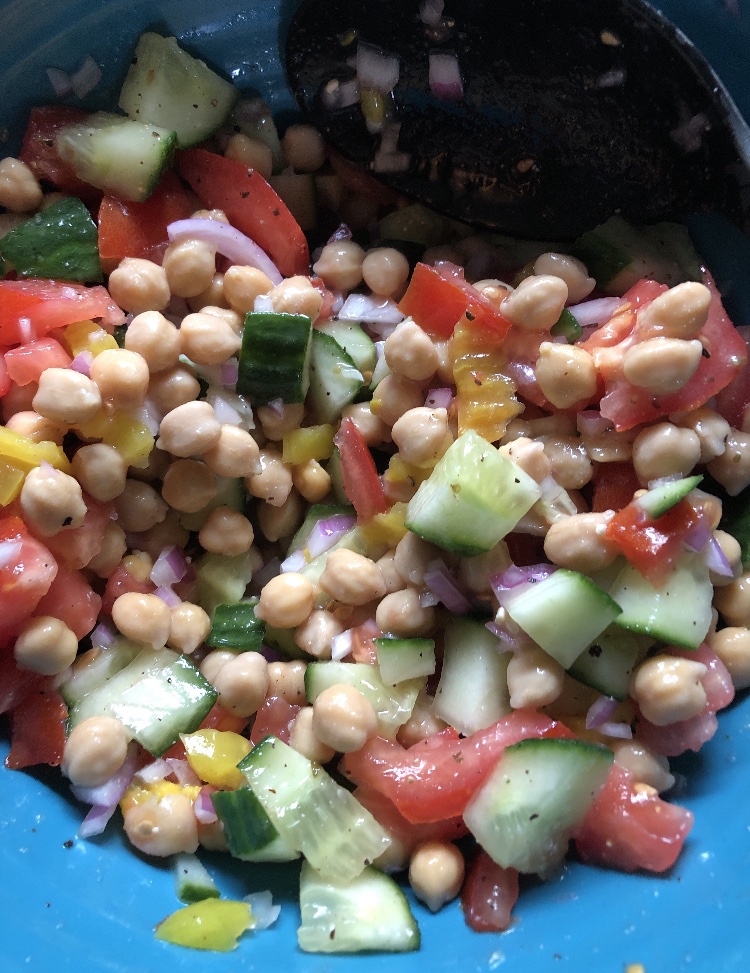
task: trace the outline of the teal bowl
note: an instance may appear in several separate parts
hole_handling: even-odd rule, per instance
[[[571,863],[548,884],[528,883],[517,905],[513,927],[504,934],[475,934],[466,927],[457,903],[434,916],[418,903],[413,904],[423,935],[419,954],[328,957],[302,954],[297,947],[296,870],[288,866],[275,872],[206,854],[203,859],[225,895],[236,896],[270,888],[283,910],[274,929],[244,937],[231,954],[193,952],[155,940],[154,926],[177,907],[170,868],[134,854],[112,823],[102,837],[86,841],[75,836],[84,812],[58,774],[0,771],[0,973],[147,973],[166,968],[172,973],[223,973],[228,970],[321,973],[410,973],[420,968],[439,973],[506,970],[516,973],[621,973],[638,962],[650,973],[746,973],[750,968],[750,700],[742,697],[721,715],[718,734],[699,754],[677,761],[685,784],[679,800],[694,811],[696,822],[679,863],[665,876],[626,875]],[[297,0],[5,0],[0,3],[0,130],[4,155],[16,149],[30,106],[53,100],[44,68],[75,69],[89,52],[104,69],[103,81],[87,102],[92,108],[113,104],[135,40],[143,29],[154,26],[177,36],[187,48],[225,70],[240,88],[258,89],[281,118],[295,110],[279,58],[279,41]],[[746,1],[665,0],[659,5],[705,53],[745,115],[750,119],[750,10]],[[750,324],[750,278],[746,239],[725,227],[702,227],[699,243],[731,299],[736,324]],[[8,750],[0,730],[0,759]]]

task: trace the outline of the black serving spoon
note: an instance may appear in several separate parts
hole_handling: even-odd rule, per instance
[[[553,240],[571,239],[617,212],[634,222],[648,223],[697,211],[719,212],[738,223],[745,216],[741,190],[747,182],[750,131],[719,79],[689,40],[643,0],[447,0],[437,24],[433,7],[422,0],[304,0],[291,21],[285,46],[290,84],[303,111],[332,145],[369,170],[395,167],[396,171],[374,172],[385,184],[454,218],[516,236]],[[398,142],[379,154],[381,134],[369,132],[360,104],[335,108],[336,91],[350,92],[360,43],[398,58],[399,80],[390,96],[394,124],[385,138]],[[457,101],[434,96],[428,81],[430,55],[439,51],[457,56],[464,93]]]

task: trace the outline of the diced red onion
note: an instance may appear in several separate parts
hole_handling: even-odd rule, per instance
[[[436,595],[445,607],[453,614],[465,614],[471,610],[471,602],[461,590],[446,564],[440,558],[428,563],[424,576],[424,584],[432,593]]]
[[[494,621],[485,623],[485,628],[498,638],[503,644],[502,651],[510,650],[515,652],[520,646],[522,637],[518,634],[511,633],[508,629]]]
[[[47,67],[46,73],[55,94],[59,98],[66,98],[73,93],[73,88],[71,82],[70,75],[61,69],[54,67]]]
[[[520,567],[513,565],[500,574],[491,577],[491,585],[494,593],[500,605],[504,607],[508,592],[522,585],[540,582],[550,576],[557,568],[547,562],[525,567]]]
[[[275,398],[267,403],[267,408],[278,418],[283,418],[284,403],[281,398]]]
[[[195,786],[201,782],[187,760],[178,758],[166,757],[166,761],[170,768],[171,773],[176,779],[177,783],[181,786]]]
[[[212,802],[210,793],[207,788],[202,787],[197,796],[194,803],[194,814],[199,823],[204,824],[211,824],[217,821],[218,817],[216,813]]]
[[[258,313],[268,313],[274,311],[274,306],[272,301],[267,294],[259,294],[254,301],[253,310]]]
[[[78,800],[93,805],[116,805],[132,780],[135,770],[138,754],[137,746],[131,744],[128,748],[125,760],[119,770],[103,784],[93,787],[81,787],[71,784],[71,791]]]
[[[354,293],[347,298],[338,314],[339,319],[359,322],[373,326],[381,325],[394,327],[404,320],[404,316],[393,301],[387,298],[378,298],[370,295]]]
[[[234,263],[254,267],[265,273],[274,284],[280,283],[283,278],[275,264],[256,243],[231,225],[213,220],[190,218],[173,222],[166,228],[170,242],[186,238],[203,240],[215,246],[216,250]]]
[[[280,573],[297,573],[309,563],[309,561],[303,549],[300,549],[291,553],[280,565]]]
[[[684,153],[690,154],[700,149],[704,136],[711,129],[711,123],[706,113],[700,112],[694,115],[683,124],[670,131],[670,137]]]
[[[212,399],[211,403],[218,422],[223,425],[228,425],[239,426],[242,420],[240,415],[225,398],[220,395],[214,395]]]
[[[464,97],[464,92],[458,59],[454,53],[442,52],[431,52],[429,56],[429,84],[431,91],[437,99],[449,101],[459,101]]]
[[[335,111],[350,107],[359,103],[359,85],[356,77],[345,81],[337,79],[330,79],[323,87],[321,93],[321,100],[324,107],[329,111]]]
[[[263,644],[260,649],[260,653],[267,662],[288,661],[284,655],[276,649],[275,649]]]
[[[600,695],[596,699],[591,705],[587,713],[585,725],[587,729],[599,728],[602,724],[610,720],[617,708],[618,702],[612,697]]]
[[[262,588],[265,584],[280,573],[281,565],[279,557],[272,557],[260,570],[253,578],[253,582]]]
[[[328,244],[344,240],[352,240],[352,231],[345,223],[341,223],[336,230],[332,233],[327,242]]]
[[[623,739],[632,739],[633,735],[632,729],[629,724],[621,722],[604,722],[598,726],[598,732],[607,737]]]
[[[105,622],[99,622],[90,635],[92,646],[107,649],[114,643],[116,637],[116,633],[113,627]]]
[[[352,631],[349,629],[333,637],[331,643],[332,661],[341,661],[352,652]]]
[[[236,385],[238,377],[238,360],[235,358],[230,358],[221,365],[221,379],[223,384],[227,387],[234,388]]]
[[[427,395],[425,401],[425,406],[434,409],[449,409],[453,399],[453,394],[451,388],[439,388],[430,390]]]
[[[142,406],[132,414],[134,418],[141,422],[154,437],[158,436],[162,414],[153,402],[147,398]]]
[[[706,517],[700,517],[696,523],[690,527],[684,536],[683,541],[684,545],[688,550],[699,553],[705,550],[712,538],[712,526]]]
[[[172,771],[170,766],[166,759],[159,758],[139,769],[135,775],[146,784],[152,783],[156,783],[171,775]]]
[[[603,89],[623,86],[627,79],[627,72],[621,68],[614,68],[603,73],[596,78],[592,87]]]
[[[90,376],[90,368],[93,361],[93,355],[89,350],[84,350],[74,357],[69,366],[69,368],[88,377]]]
[[[338,514],[316,522],[306,542],[306,546],[311,559],[328,550],[348,531],[355,526],[356,518],[345,514]]]
[[[176,544],[163,548],[154,564],[149,577],[152,582],[158,587],[173,585],[182,580],[187,571],[188,563],[184,553]]]
[[[83,98],[98,86],[102,77],[102,70],[90,55],[87,55],[78,70],[70,76],[70,81],[71,87],[75,95],[79,98]]]
[[[160,586],[153,593],[164,602],[170,609],[178,606],[182,603],[182,599],[168,586]]]
[[[419,601],[421,607],[433,607],[441,603],[437,595],[430,591],[420,593]]]
[[[710,571],[719,576],[734,578],[734,572],[730,563],[723,551],[720,544],[714,535],[711,537],[706,548],[706,563]]]
[[[85,839],[91,837],[101,834],[105,829],[107,824],[116,811],[117,803],[109,805],[93,805],[81,823],[78,829],[78,836]]]
[[[262,931],[271,927],[277,920],[281,910],[280,905],[274,905],[272,899],[272,894],[269,890],[260,892],[252,893],[244,897],[243,901],[249,904],[254,921],[253,928],[254,931]]]
[[[424,0],[420,5],[419,12],[420,19],[426,26],[434,27],[439,24],[443,13],[444,5],[444,0]]]
[[[411,163],[411,154],[403,151],[388,152],[378,149],[373,159],[372,166],[372,171],[380,173],[402,173],[408,170]]]
[[[371,44],[359,42],[356,55],[356,68],[359,87],[374,90],[385,94],[393,90],[398,83],[400,68],[398,56],[388,54]]]
[[[592,437],[601,435],[614,429],[611,421],[603,417],[598,411],[592,410],[586,410],[578,413],[576,419],[577,431],[583,436],[588,436]]]
[[[625,304],[621,297],[605,297],[590,300],[568,307],[569,312],[573,315],[581,327],[605,324]]]

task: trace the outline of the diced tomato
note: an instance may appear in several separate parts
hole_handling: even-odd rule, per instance
[[[608,321],[599,327],[584,341],[579,346],[591,354],[595,349],[613,347],[619,344],[631,334],[635,326],[636,318],[635,310],[627,309],[616,314]]]
[[[519,894],[518,872],[512,868],[504,868],[493,861],[485,851],[480,850],[469,866],[461,894],[461,902],[466,924],[476,932],[499,932],[508,928],[511,922],[511,913]]]
[[[512,533],[506,536],[505,541],[508,547],[511,559],[514,564],[520,567],[538,564],[545,560],[543,544],[543,538],[529,534]]]
[[[7,370],[4,355],[0,353],[0,399],[7,394],[11,387],[11,380]]]
[[[420,327],[432,336],[445,339],[451,336],[458,321],[464,318],[480,327],[485,327],[502,336],[512,327],[510,321],[503,316],[492,303],[464,279],[462,271],[449,264],[440,265],[436,268],[420,262],[416,265],[407,289],[398,306],[402,313],[413,318]]]
[[[104,272],[111,272],[124,257],[143,258],[160,263],[168,243],[167,226],[174,221],[189,217],[192,210],[190,201],[177,176],[168,170],[148,199],[142,202],[133,202],[106,195],[102,199],[98,214],[98,237],[100,258]]]
[[[600,792],[574,837],[576,847],[581,858],[587,863],[632,872],[640,869],[660,873],[671,867],[678,857],[693,823],[693,814],[689,810],[666,802],[651,792],[635,788],[632,775],[619,765],[614,764],[604,787]]]
[[[255,745],[268,735],[276,736],[285,743],[289,742],[291,724],[301,707],[290,703],[281,696],[267,696],[256,716],[249,739]]]
[[[40,338],[57,328],[73,323],[94,318],[101,319],[102,326],[109,330],[125,321],[125,315],[114,303],[102,285],[90,286],[44,279],[13,280],[0,280],[0,344],[12,345]]]
[[[10,647],[5,645],[0,653],[0,714],[7,712],[15,708],[30,692],[44,681],[44,677],[28,670],[20,669],[16,664],[12,653],[6,650]]]
[[[309,251],[305,235],[284,202],[260,174],[233,160],[202,149],[189,149],[178,153],[178,169],[207,208],[223,210],[231,224],[259,245],[270,257],[284,277],[309,274]]]
[[[329,148],[328,153],[331,166],[341,182],[353,195],[373,200],[380,206],[389,207],[395,206],[398,201],[398,194],[377,180],[365,169],[344,157],[341,153]]]
[[[606,526],[605,536],[618,546],[630,564],[634,567],[657,588],[665,583],[684,547],[684,541],[689,532],[697,526],[705,515],[701,507],[695,507],[685,498],[657,519],[650,518],[634,500],[615,514]]]
[[[201,724],[201,729],[213,729],[238,733],[242,733],[248,724],[248,719],[234,715],[217,702],[212,708],[204,719]]]
[[[517,710],[489,727],[462,739],[450,728],[407,749],[396,742],[377,737],[368,741],[362,749],[344,756],[339,769],[357,784],[378,791],[390,799],[406,819],[413,823],[428,823],[448,819],[462,814],[469,800],[496,764],[505,747],[530,737],[572,737],[566,726],[532,710]]]
[[[68,710],[61,696],[56,690],[47,687],[30,693],[11,714],[11,747],[5,761],[7,768],[16,769],[43,764],[57,766],[61,763],[65,744]]]
[[[334,440],[339,451],[344,492],[354,506],[359,523],[369,521],[376,513],[386,513],[388,506],[382,484],[376,468],[374,460],[362,434],[350,417],[344,417]]]
[[[60,190],[76,196],[88,203],[98,200],[102,192],[79,179],[70,165],[62,160],[56,150],[56,137],[61,128],[80,123],[90,114],[81,108],[62,105],[32,107],[30,114],[19,157],[34,173],[38,179],[50,182]]]
[[[354,792],[354,796],[375,818],[382,826],[401,846],[402,853],[407,860],[409,855],[418,844],[427,841],[439,841],[446,842],[455,840],[468,834],[468,830],[461,816],[426,824],[415,824],[407,821],[392,802],[381,793],[366,787],[357,787]]]
[[[79,640],[92,631],[95,626],[103,600],[91,587],[81,573],[63,564],[59,564],[57,574],[48,591],[38,603],[35,614],[52,616],[61,620],[73,631]]]
[[[374,643],[374,639],[382,637],[383,633],[373,618],[369,618],[359,625],[354,626],[351,630],[351,656],[355,662],[373,665],[377,665],[377,651]]]
[[[8,517],[0,520],[0,638],[15,632],[21,622],[25,621],[35,610],[43,597],[49,590],[58,572],[57,562],[49,550],[38,541],[30,536],[20,518]]]
[[[634,494],[641,486],[631,462],[606,463],[595,464],[595,471],[593,483],[592,512],[603,512],[609,510],[620,510],[631,502]]]
[[[16,347],[5,353],[5,362],[9,377],[17,386],[24,386],[33,382],[38,382],[42,372],[49,368],[67,368],[72,361],[71,357],[58,341],[51,337],[47,337],[26,343]]]
[[[674,412],[693,410],[701,406],[731,383],[738,374],[747,356],[747,349],[744,341],[732,324],[724,310],[718,290],[709,274],[705,274],[704,281],[713,293],[707,322],[699,335],[706,352],[692,378],[679,391],[657,397],[647,390],[631,385],[621,374],[617,379],[607,381],[606,393],[600,403],[601,414],[612,421],[618,431],[630,429],[642,423],[650,422]]]
[[[730,384],[716,396],[716,409],[730,424],[734,429],[742,429],[744,421],[750,405],[750,357],[741,368]],[[750,353],[750,325],[737,326],[737,331],[745,342],[746,348]]]
[[[311,277],[310,282],[321,294],[323,298],[323,305],[316,321],[321,323],[331,319],[333,315],[333,310],[338,295],[327,288],[321,278],[317,277]]]
[[[157,588],[150,580],[142,581],[132,574],[122,562],[109,577],[107,582],[102,600],[101,612],[110,616],[114,601],[121,595],[128,592],[135,592],[145,594],[154,592]]]
[[[78,569],[84,568],[101,550],[105,531],[112,517],[114,510],[114,503],[101,503],[84,493],[83,498],[87,508],[83,523],[80,527],[61,531],[46,540],[47,545],[58,561],[66,563],[68,567]]]

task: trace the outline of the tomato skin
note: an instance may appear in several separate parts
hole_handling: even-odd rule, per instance
[[[473,930],[479,932],[500,932],[508,928],[511,923],[511,913],[519,894],[518,871],[512,868],[504,868],[493,861],[484,850],[480,850],[469,866],[461,894],[461,903],[466,923]]]
[[[61,763],[64,750],[68,712],[67,707],[57,691],[46,686],[28,694],[23,701],[11,714],[11,747],[5,761],[7,768],[16,769],[43,764],[57,767]]]
[[[44,682],[44,677],[28,670],[21,669],[16,665],[13,653],[8,651],[11,644],[7,644],[0,653],[0,714],[13,710],[30,692]]]
[[[125,321],[125,315],[114,303],[105,288],[100,285],[89,287],[79,284],[43,279],[30,278],[26,280],[0,280],[0,344],[13,345],[43,337],[51,331],[69,324],[94,318],[101,319],[102,326],[110,330]]]
[[[65,623],[75,634],[79,641],[94,629],[101,607],[102,599],[91,587],[81,573],[63,564],[59,564],[57,574],[48,591],[38,603],[35,614],[56,617]]]
[[[70,365],[72,358],[55,338],[48,337],[20,345],[10,350],[5,353],[5,363],[9,377],[17,386],[24,386],[34,382],[38,382],[42,372],[51,367],[66,368]]]
[[[291,724],[302,706],[290,703],[281,696],[267,696],[257,713],[249,739],[254,746],[268,735],[276,736],[285,743],[289,743]]]
[[[691,811],[664,801],[656,795],[642,790],[636,791],[632,774],[615,763],[611,769],[608,779],[574,837],[575,845],[583,862],[630,872],[641,869],[658,873],[664,872],[674,864],[692,827],[693,815]]]
[[[641,486],[631,462],[597,464],[593,483],[592,512],[603,512],[609,510],[620,510],[631,502],[634,494]]]
[[[331,166],[341,182],[353,195],[366,197],[385,207],[394,207],[398,202],[399,198],[398,194],[377,180],[365,169],[348,159],[337,151],[329,148],[328,155]]]
[[[470,799],[494,767],[506,746],[530,737],[568,737],[573,736],[566,727],[533,710],[517,710],[488,727],[460,740],[451,727],[407,749],[396,742],[377,737],[369,740],[361,750],[345,755],[339,767],[342,773],[358,784],[375,790],[389,798],[405,818],[412,823],[432,823],[461,815]]]
[[[271,258],[283,276],[307,275],[309,271],[309,249],[303,232],[285,204],[261,175],[238,162],[202,149],[189,149],[179,152],[177,162],[180,173],[208,209],[223,209],[231,224],[259,245]]]
[[[115,600],[121,595],[128,592],[135,592],[143,594],[152,593],[157,589],[151,580],[141,581],[132,574],[122,562],[109,577],[105,589],[102,599],[101,612],[111,616],[112,606]]]
[[[38,179],[50,182],[62,191],[74,195],[88,203],[98,200],[102,192],[79,179],[70,165],[62,160],[57,152],[55,142],[58,131],[67,125],[78,124],[88,117],[88,112],[77,107],[61,105],[53,105],[32,108],[30,114],[19,157],[34,173]]]
[[[87,510],[83,523],[80,527],[61,531],[45,541],[59,563],[64,562],[69,568],[82,569],[101,551],[105,530],[111,519],[115,508],[114,502],[100,503],[84,492],[83,497]]]
[[[407,821],[392,802],[381,793],[367,787],[356,787],[353,793],[355,797],[375,818],[388,833],[401,845],[404,854],[407,858],[418,844],[428,841],[438,841],[447,842],[456,840],[468,834],[468,830],[461,816],[426,824],[415,824]]]
[[[366,522],[376,514],[387,512],[388,505],[373,457],[360,431],[350,417],[344,417],[334,440],[339,450],[344,491],[354,507],[357,514],[358,523]]]
[[[6,550],[6,557],[0,567],[0,639],[11,641],[18,628],[35,610],[52,585],[58,572],[57,562],[47,547],[29,535],[22,521],[17,517],[7,517],[0,520],[0,543],[7,542],[15,546]]]

